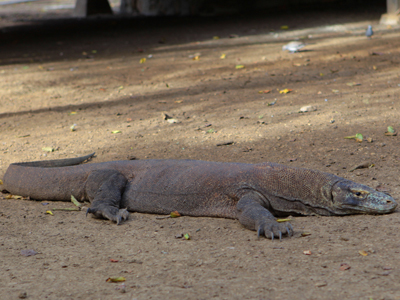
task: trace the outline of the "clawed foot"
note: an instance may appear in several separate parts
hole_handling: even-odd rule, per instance
[[[118,226],[123,220],[127,220],[129,217],[129,212],[125,209],[120,209],[113,207],[107,206],[109,207],[97,208],[88,208],[86,212],[86,216],[90,213],[94,215],[97,218],[102,218],[110,220],[116,222]]]
[[[257,237],[264,236],[272,240],[274,240],[275,237],[279,237],[279,241],[280,240],[282,239],[282,235],[286,234],[290,237],[293,236],[294,231],[292,225],[289,223],[280,223],[275,221],[271,221],[271,222],[260,224],[257,231]]]

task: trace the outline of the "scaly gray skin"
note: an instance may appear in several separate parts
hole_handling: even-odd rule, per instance
[[[92,206],[86,211],[97,217],[106,218],[119,224],[129,216],[128,211],[145,213],[166,214],[176,211],[183,215],[193,216],[221,217],[238,219],[246,228],[257,231],[258,235],[270,238],[294,235],[292,227],[289,223],[278,223],[275,218],[291,215],[322,215],[326,216],[356,214],[381,214],[393,212],[398,204],[391,197],[368,187],[337,176],[319,171],[290,167],[273,163],[250,164],[213,162],[189,160],[156,160],[118,161],[71,166],[91,158],[95,153],[80,158],[11,164],[4,175],[4,190],[17,195],[28,196],[32,199],[70,201],[71,194],[80,201],[89,200]]]

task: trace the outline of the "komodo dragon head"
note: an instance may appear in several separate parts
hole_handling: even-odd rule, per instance
[[[375,190],[367,186],[347,180],[341,181],[334,184],[332,188],[332,198],[333,202],[332,209],[337,210],[337,214],[383,214],[392,212],[396,209],[397,205],[396,201],[390,196],[384,193]]]

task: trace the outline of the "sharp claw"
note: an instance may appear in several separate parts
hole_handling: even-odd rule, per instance
[[[290,229],[286,226],[286,230],[289,237],[291,237],[291,233]]]
[[[262,233],[261,230],[262,232],[262,228],[260,227],[257,232],[257,238],[259,238]]]
[[[275,233],[271,232],[271,240],[274,240],[274,234]]]
[[[92,212],[91,208],[88,208],[86,212],[86,218],[88,214],[91,213],[92,213]]]
[[[289,223],[287,223],[289,226],[291,230],[291,232],[290,236],[293,236],[294,235],[294,231],[292,225]]]
[[[129,215],[127,212],[127,209],[123,209],[122,214],[122,216],[123,220],[127,220],[127,219]]]
[[[122,219],[120,215],[118,215],[117,218],[117,225],[119,225],[120,224]]]
[[[279,233],[279,240],[282,241],[282,234],[280,230]]]

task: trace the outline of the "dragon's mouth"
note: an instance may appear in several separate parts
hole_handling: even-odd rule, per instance
[[[359,206],[355,206],[343,204],[340,207],[341,210],[345,210],[355,212],[361,214],[384,214],[393,212],[396,208],[398,204],[394,201],[388,199],[386,202],[378,205]]]

